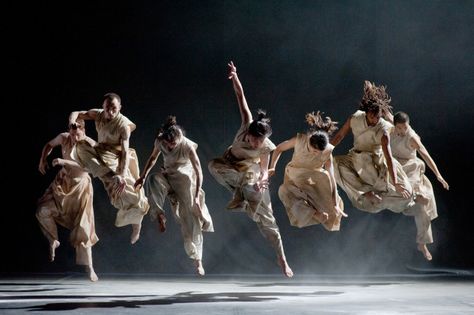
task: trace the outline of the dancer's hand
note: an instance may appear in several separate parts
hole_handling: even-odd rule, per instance
[[[268,177],[273,177],[271,176],[275,175],[275,168],[271,168],[269,169],[268,170]]]
[[[393,186],[395,186],[395,190],[399,193],[405,198],[408,199],[411,195],[409,191],[407,190],[403,184],[398,183]]]
[[[44,175],[46,174],[46,170],[49,168],[48,164],[46,160],[41,160],[39,164],[39,165],[38,169],[41,174]]]
[[[440,174],[439,176],[437,176],[438,181],[441,183],[446,190],[449,190],[449,185]]]
[[[143,177],[139,177],[136,181],[134,185],[134,189],[137,190],[141,189],[143,187],[144,179]]]
[[[228,71],[229,71],[228,75],[228,79],[232,80],[233,78],[237,76],[237,70],[233,63],[233,61],[230,61],[230,63],[228,63]]]
[[[339,216],[348,217],[348,216],[340,207],[336,205],[335,207],[336,215]]]
[[[66,162],[65,160],[60,158],[57,158],[53,160],[52,163],[53,166],[63,166],[67,163]]]
[[[114,188],[113,195],[117,197],[119,196],[125,191],[126,183],[125,179],[120,175],[114,175],[113,178],[115,182],[114,184]]]

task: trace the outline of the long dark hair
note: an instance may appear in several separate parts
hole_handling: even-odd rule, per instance
[[[272,133],[272,129],[270,125],[270,118],[268,118],[265,111],[260,109],[257,112],[257,119],[253,120],[249,127],[248,132],[251,135],[255,137],[269,137]]]
[[[179,138],[183,133],[184,133],[182,129],[179,125],[177,125],[176,117],[172,115],[168,116],[165,122],[161,127],[158,132],[157,138],[160,140],[165,140],[168,142],[172,142]]]
[[[334,131],[338,129],[337,122],[332,121],[332,119],[328,116],[323,118],[320,111],[315,112],[307,113],[305,118],[309,126],[308,134],[310,135],[310,145],[315,148],[322,151],[326,148],[329,142],[329,137]]]
[[[364,93],[361,100],[359,104],[359,109],[367,113],[380,114],[384,115],[387,113],[392,112],[392,106],[390,106],[391,98],[386,91],[386,86],[377,86],[376,84],[369,81],[364,81]]]

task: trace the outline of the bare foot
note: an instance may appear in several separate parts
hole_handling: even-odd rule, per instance
[[[59,247],[60,246],[60,242],[58,240],[54,240],[50,245],[49,250],[50,248],[50,257],[49,255],[50,262],[53,262],[55,258],[55,249]]]
[[[279,256],[278,260],[278,264],[282,269],[284,275],[289,278],[293,277],[293,272],[289,266],[287,262],[285,257]]]
[[[98,281],[98,277],[95,272],[93,268],[93,266],[86,266],[86,270],[88,274],[90,281],[94,282]]]
[[[420,204],[423,205],[427,205],[429,203],[429,199],[427,198],[421,194],[417,193],[416,195],[415,202]]]
[[[167,220],[164,214],[162,212],[160,215],[159,213],[158,219],[159,229],[161,233],[164,233],[166,230],[166,222]]]
[[[314,214],[314,216],[320,223],[324,223],[328,220],[329,216],[326,212],[321,212],[318,210],[316,210]]]
[[[431,261],[432,260],[432,256],[427,247],[426,244],[418,244],[417,249],[422,252],[425,258],[429,261]]]
[[[203,276],[205,275],[205,271],[203,267],[202,262],[201,260],[195,260],[196,272],[199,276]]]
[[[373,205],[375,205],[381,202],[382,200],[382,198],[377,194],[372,191],[370,191],[363,194]]]
[[[130,241],[132,245],[133,244],[134,244],[139,240],[141,228],[141,224],[132,224],[132,232]]]

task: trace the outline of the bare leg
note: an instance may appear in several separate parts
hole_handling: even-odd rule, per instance
[[[135,244],[138,240],[140,236],[141,226],[141,224],[132,224],[131,244]]]
[[[54,240],[54,241],[50,243],[50,248],[49,246],[50,251],[50,255],[49,258],[51,262],[53,262],[55,258],[55,249],[59,247],[60,246],[60,242],[58,240]]]
[[[198,259],[194,260],[194,261],[196,268],[196,272],[199,276],[203,276],[205,275],[205,271],[202,264],[202,260]]]
[[[426,244],[423,244],[419,243],[417,247],[418,250],[422,252],[425,258],[429,261],[433,260],[432,259],[432,256],[427,247]]]
[[[278,256],[278,264],[282,269],[282,270],[285,275],[286,276],[290,278],[293,277],[293,272],[289,266],[287,262],[285,257],[283,256]]]
[[[87,266],[86,267],[86,271],[88,274],[90,281],[94,282],[98,281],[98,277],[93,268],[92,264]]]

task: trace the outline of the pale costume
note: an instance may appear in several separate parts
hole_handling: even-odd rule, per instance
[[[91,247],[99,240],[95,232],[95,226],[93,206],[93,189],[90,176],[85,172],[77,168],[64,165],[39,201],[36,216],[38,220],[42,231],[50,243],[58,239],[57,223],[58,224],[70,230],[70,242],[76,251],[76,264],[83,265],[92,265],[92,260]],[[75,148],[68,133],[68,137],[65,143],[61,145],[63,159],[72,160],[71,156],[71,152]]]
[[[203,238],[202,232],[214,232],[213,223],[207,207],[205,203],[205,192],[201,189],[199,195],[202,216],[204,220],[195,215],[193,210],[196,187],[196,174],[190,159],[190,153],[192,149],[197,150],[197,144],[181,135],[179,142],[171,151],[164,145],[160,142],[159,147],[163,157],[164,164],[161,172],[155,173],[148,177],[146,184],[146,190],[150,205],[150,214],[154,221],[160,213],[164,213],[164,203],[167,196],[171,205],[173,215],[178,224],[180,224],[186,253],[191,259],[198,260],[202,260]]]
[[[279,257],[284,257],[284,252],[280,233],[272,211],[269,189],[263,189],[257,192],[253,186],[258,180],[261,174],[260,163],[260,155],[264,154],[268,154],[276,148],[274,144],[266,137],[261,147],[257,149],[253,149],[248,141],[244,140],[251,122],[241,125],[232,144],[226,151],[223,158],[212,159],[208,166],[210,172],[219,183],[234,193],[234,201],[243,201],[238,206],[230,210],[246,212],[251,219],[256,222],[259,229],[262,234],[273,245]]]
[[[351,201],[354,207],[367,212],[375,213],[384,209],[388,209],[397,213],[402,212],[410,207],[414,204],[413,198],[404,198],[401,194],[397,192],[389,179],[389,173],[385,158],[382,150],[381,139],[384,133],[390,134],[393,125],[381,118],[375,126],[368,126],[366,119],[366,113],[362,111],[358,111],[351,117],[350,124],[354,137],[354,145],[347,155],[337,156],[334,158],[335,164],[334,168],[337,184],[344,190]],[[393,163],[398,183],[402,184],[411,194],[412,188],[407,177],[399,163],[393,158]],[[375,192],[382,198],[381,202],[374,205],[363,194],[371,191]]]
[[[103,110],[99,110],[95,122],[98,135],[98,144],[94,147],[85,142],[81,142],[77,144],[76,153],[74,157],[76,161],[95,177],[99,177],[103,183],[113,206],[118,209],[115,224],[118,228],[129,224],[140,224],[149,207],[147,199],[142,188],[137,191],[134,188],[134,184],[139,175],[138,159],[135,150],[130,147],[127,153],[129,158],[129,165],[124,177],[126,184],[125,190],[118,196],[114,194],[115,182],[113,177],[119,164],[119,158],[121,155],[121,141],[120,136],[128,126],[132,132],[137,127],[130,120],[120,113],[113,119],[110,122],[105,119]]]
[[[432,185],[428,178],[425,175],[425,164],[416,154],[416,150],[410,146],[411,140],[419,137],[413,129],[410,126],[407,133],[405,136],[399,136],[395,133],[391,133],[391,148],[393,156],[402,166],[414,190],[415,194],[420,194],[429,200],[427,205],[423,205],[418,203],[412,208],[421,208],[420,215],[415,216],[415,220],[417,228],[417,243],[424,244],[432,243],[433,241],[431,226],[431,221],[437,217],[437,208]]]
[[[333,200],[333,195],[334,191],[338,187],[333,187],[329,171],[324,169],[324,165],[331,156],[334,147],[330,144],[322,151],[310,151],[309,135],[304,134],[298,134],[296,138],[296,142],[292,159],[287,165],[285,169],[285,175],[283,184],[279,188],[279,196],[286,209],[291,225],[295,226],[300,228],[321,223],[314,215],[315,209],[328,214],[329,218],[323,225],[328,231],[338,231],[340,227],[340,223],[342,215],[336,213]],[[344,206],[342,200],[336,192],[336,203],[343,212]]]

